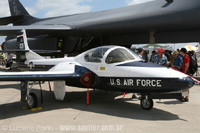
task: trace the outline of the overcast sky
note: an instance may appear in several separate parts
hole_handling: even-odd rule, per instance
[[[77,13],[81,13],[94,11],[98,11],[103,10],[116,8],[125,6],[130,5],[138,4],[148,2],[154,0],[20,0],[20,1],[25,7],[28,11],[29,13],[35,17],[41,18],[57,16],[66,15]],[[0,0],[0,17],[3,17],[10,16],[9,8],[8,4],[8,0]],[[4,40],[4,38],[2,37],[0,37],[0,42],[1,44]]]

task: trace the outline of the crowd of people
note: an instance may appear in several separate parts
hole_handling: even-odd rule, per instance
[[[5,65],[7,69],[11,69],[11,66],[13,62],[13,58],[11,54],[10,53],[4,54],[5,53],[0,53],[0,63],[1,65]]]
[[[152,51],[152,54],[150,58],[149,62],[155,63],[166,67],[170,67],[177,70],[182,72],[191,76],[193,76],[194,73],[198,72],[198,64],[196,56],[194,51],[187,51],[187,49],[185,48],[181,48],[181,50],[178,49],[172,52],[168,51],[167,52],[162,48],[160,48],[156,51]],[[144,51],[144,49],[139,47],[138,52],[139,57],[145,60],[144,55],[143,57]],[[189,97],[187,96],[186,97],[182,97],[184,98],[180,100],[182,101],[189,101]],[[188,89],[188,93],[189,95],[189,91]],[[136,98],[136,95],[135,96]]]
[[[194,51],[188,51],[184,48],[181,48],[181,50],[178,49],[172,52],[170,51],[165,52],[163,48],[159,48],[158,50],[154,51],[152,51],[152,54],[149,60],[146,60],[144,54],[144,50],[143,48],[139,48],[138,50],[138,54],[140,58],[150,62],[154,63],[167,67],[171,67],[182,72],[192,76],[196,72],[197,72],[198,67],[197,60],[196,56]]]

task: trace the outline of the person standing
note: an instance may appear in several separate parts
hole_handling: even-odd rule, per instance
[[[138,55],[141,59],[145,60],[144,49],[142,48],[138,48]]]
[[[6,62],[6,68],[11,68],[12,62],[12,56],[9,52],[7,55]]]
[[[185,48],[181,48],[180,54],[181,54],[183,58],[182,69],[181,71],[186,74],[189,74],[190,58],[188,54],[187,55],[187,50]]]
[[[160,65],[167,66],[167,58],[164,54],[165,52],[163,48],[161,48],[156,51],[159,53],[152,58],[152,62]]]
[[[141,59],[145,60],[144,53],[144,49],[142,48],[138,48],[138,55]],[[132,98],[135,98],[140,99],[141,95],[138,93],[133,93]]]
[[[156,54],[156,51],[152,51],[152,54],[150,58],[150,62],[152,62],[153,58]]]
[[[198,68],[198,65],[196,56],[194,51],[189,51],[188,54],[190,58],[190,63],[189,70],[189,74],[192,75],[197,72]]]
[[[174,51],[173,54],[174,61],[173,62],[171,65],[171,67],[177,69],[181,71],[182,70],[182,66],[183,60],[181,56],[180,56],[178,51]]]
[[[3,65],[5,60],[4,59],[4,53],[0,53],[0,64]]]
[[[181,71],[186,74],[189,74],[190,58],[189,55],[188,56],[186,48],[181,48],[180,54],[181,54],[183,58],[182,69]],[[188,96],[184,97],[183,97],[182,101],[185,102],[185,101],[188,102],[189,101],[189,90],[187,90],[188,92]]]

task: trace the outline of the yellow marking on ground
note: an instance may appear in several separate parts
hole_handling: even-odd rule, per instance
[[[39,107],[30,109],[32,111],[37,111],[42,110],[42,107]]]

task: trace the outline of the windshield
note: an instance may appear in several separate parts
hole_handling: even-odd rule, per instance
[[[135,58],[136,59],[142,60],[141,59],[138,55],[137,53],[136,55],[136,53],[129,49],[126,49],[133,54]]]
[[[109,48],[96,48],[98,49],[94,49],[85,54],[85,61],[88,62],[101,63],[102,61],[102,59],[104,55]]]
[[[107,57],[106,59],[106,63],[109,64],[114,63],[125,62],[123,61],[133,60],[136,58],[126,50],[124,49],[119,48],[117,49],[116,49],[110,52]]]

